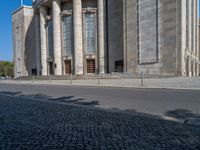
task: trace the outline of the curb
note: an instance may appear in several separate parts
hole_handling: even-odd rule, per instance
[[[103,88],[101,87],[116,88],[128,88],[143,89],[154,89],[169,90],[196,90],[200,91],[200,88],[192,88],[176,87],[165,87],[147,86],[149,85],[145,86],[125,86],[109,85],[103,85],[99,84],[101,85],[81,84],[71,84],[55,83],[36,83],[32,82],[34,83],[27,82],[29,83],[21,82],[0,82],[0,84],[8,84],[23,85],[40,85],[53,86],[51,85],[60,86],[74,86],[89,87],[96,87]]]

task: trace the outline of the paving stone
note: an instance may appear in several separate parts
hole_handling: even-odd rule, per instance
[[[119,149],[130,150],[134,149],[155,150],[185,150],[192,149],[200,150],[200,128],[196,126],[193,126],[181,123],[163,120],[150,115],[134,115],[131,113],[120,111],[109,111],[102,109],[98,109],[94,107],[89,107],[77,105],[64,104],[60,104],[56,102],[44,101],[29,99],[28,98],[14,97],[0,95],[0,149],[45,149],[43,150],[50,149],[84,149],[92,150],[99,149],[104,150]]]

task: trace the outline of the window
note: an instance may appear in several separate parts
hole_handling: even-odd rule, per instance
[[[63,40],[64,54],[67,55],[71,55],[72,53],[72,43],[73,43],[72,41],[73,37],[72,39],[73,34],[72,29],[72,16],[65,16],[63,19]]]
[[[52,20],[48,22],[47,32],[48,34],[48,58],[53,58],[54,57],[53,44],[53,21]]]
[[[94,54],[96,51],[96,33],[95,18],[95,13],[85,13],[85,54]]]

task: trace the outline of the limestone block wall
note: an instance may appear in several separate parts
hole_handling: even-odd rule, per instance
[[[137,19],[137,0],[128,0],[124,1],[124,39],[124,55],[125,53],[124,60],[125,72],[133,73],[136,72],[138,63],[138,41],[137,43],[138,37],[138,31],[137,24],[138,26]]]
[[[25,35],[25,59],[25,65],[27,72],[29,76],[34,74],[35,76],[37,72],[37,68],[36,53],[36,38],[34,33],[35,29],[35,20],[33,10],[33,9],[28,8],[30,9],[24,9],[24,21],[25,27],[24,25]],[[35,70],[36,72],[33,71]]]
[[[97,1],[95,0],[82,0],[82,8],[97,8]]]
[[[61,5],[62,10],[72,10],[73,8],[72,1],[68,1],[64,3]]]
[[[34,30],[33,8],[24,6],[13,12],[12,17],[12,21],[13,41],[13,50],[14,56],[13,60],[15,65],[14,69],[14,73],[15,77],[31,75],[32,71],[32,69],[36,69],[36,62],[35,43]]]
[[[136,0],[127,0],[124,4],[124,19],[125,17],[124,26],[124,54],[126,54],[125,61],[126,71],[130,73],[136,73],[143,72],[149,74],[156,74],[177,75],[178,65],[180,62],[178,56],[182,54],[181,52],[184,47],[181,47],[182,37],[181,33],[186,34],[181,31],[182,29],[181,24],[182,26],[181,20],[182,12],[178,13],[182,8],[182,3],[178,4],[173,0]]]
[[[145,0],[142,0],[138,1],[138,20],[138,34],[139,34],[138,38],[138,42],[139,48],[138,46],[139,52],[139,64],[154,63],[156,63],[158,59],[158,0],[153,0],[149,1]]]
[[[107,2],[108,12],[107,10],[108,24],[107,28],[108,36],[108,58],[109,72],[114,72],[115,70],[115,61],[119,61],[121,60],[123,61],[123,40],[123,0],[108,0]]]
[[[176,1],[170,0],[160,0],[160,11],[159,9],[160,19],[159,23],[160,29],[159,28],[160,36],[160,59],[159,64],[160,62],[163,70],[163,73],[168,74],[176,75],[177,71],[177,51],[181,49],[177,49],[177,36],[181,36],[179,35],[177,35],[177,22],[179,22],[180,21],[177,15],[177,6]]]

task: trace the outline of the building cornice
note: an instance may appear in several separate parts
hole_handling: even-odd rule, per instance
[[[12,12],[11,15],[15,14],[16,13],[22,9],[25,8],[32,9],[33,7],[32,6],[22,5],[22,6]]]

